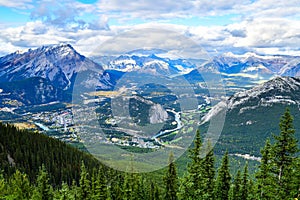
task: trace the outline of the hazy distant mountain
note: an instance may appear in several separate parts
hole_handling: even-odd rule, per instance
[[[258,55],[254,53],[247,53],[243,55],[235,55],[231,53],[226,53],[221,56],[215,57],[213,61],[219,68],[220,72],[231,73],[273,73],[279,75],[283,75],[281,69],[287,65],[292,66],[294,62],[292,61],[296,59],[300,60],[300,57],[288,56],[282,55],[266,56]]]
[[[193,70],[189,73],[183,76],[190,82],[194,83],[198,83],[202,78],[201,74],[206,73],[212,73],[219,74],[221,79],[224,81],[224,85],[228,88],[244,88],[249,89],[255,86],[260,83],[267,81],[277,76],[287,76],[296,77],[300,75],[300,57],[279,55],[271,56],[265,56],[259,55],[252,53],[247,53],[243,55],[235,55],[231,53],[227,53],[222,55],[214,57],[209,61],[197,66],[197,68]]]
[[[106,56],[94,58],[99,63],[103,64],[104,68],[108,70],[115,70],[124,72],[128,72],[137,71],[143,73],[147,73],[151,74],[169,76],[188,73],[197,67],[190,61],[183,59],[173,59],[160,57],[159,54],[163,52],[162,50],[135,50],[123,55],[118,56],[114,57],[108,57]]]
[[[255,75],[257,74],[261,76],[273,74],[276,75],[282,75],[297,76],[300,71],[300,57],[288,56],[274,55],[276,56],[265,56],[257,55],[253,53],[247,53],[243,55],[235,55],[231,53],[228,53],[212,58],[211,61],[205,63],[197,68],[196,70],[200,71],[206,71],[209,69],[217,71],[222,73],[229,74],[242,74]]]
[[[279,55],[270,56],[264,55],[258,55],[250,52],[243,55],[236,55],[230,52],[217,56],[211,58],[211,60],[195,64],[192,60],[186,59],[166,58],[167,52],[159,49],[147,50],[135,50],[119,56],[106,56],[94,57],[93,59],[102,64],[105,69],[110,69],[122,71],[124,72],[140,70],[144,72],[160,73],[164,73],[164,75],[177,74],[186,74],[190,72],[193,74],[192,70],[197,70],[201,72],[213,71],[214,72],[219,72],[227,74],[238,74],[236,73],[254,75],[258,74],[263,76],[272,74],[279,75],[284,75],[295,76],[300,75],[300,57],[293,56]]]

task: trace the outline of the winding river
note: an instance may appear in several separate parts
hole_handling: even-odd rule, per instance
[[[183,123],[181,122],[180,117],[181,112],[176,112],[173,110],[168,110],[166,111],[174,113],[175,117],[175,121],[177,122],[177,126],[176,128],[167,130],[161,131],[159,133],[152,137],[152,139],[155,139],[162,136],[166,135],[170,133],[178,130],[182,128],[183,127]]]

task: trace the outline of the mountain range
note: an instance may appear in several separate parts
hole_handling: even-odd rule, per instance
[[[193,60],[178,58],[174,58],[170,59],[165,57],[166,52],[162,50],[149,51],[141,50],[136,50],[120,56],[106,56],[94,57],[95,61],[101,63],[105,69],[117,70],[125,72],[141,70],[143,71],[154,72],[150,70],[156,68],[156,72],[160,72],[166,75],[177,73],[182,74],[188,74],[191,70],[208,71],[208,70],[213,71],[217,70],[219,72],[229,74],[243,73],[248,74],[273,74],[283,76],[299,76],[300,56],[288,56],[284,55],[264,56],[253,53],[248,53],[241,55],[236,55],[230,52],[217,56],[213,57],[209,60],[205,60],[194,65]]]
[[[121,73],[125,73],[137,71],[142,73],[172,77],[175,76],[183,76],[191,83],[203,82],[202,73],[213,73],[220,74],[220,76],[224,81],[225,85],[229,88],[232,86],[246,88],[251,88],[259,83],[261,83],[277,76],[290,76],[292,77],[300,75],[300,57],[282,55],[266,56],[258,55],[254,53],[247,53],[243,55],[236,55],[230,52],[217,56],[213,57],[209,60],[197,60],[196,64],[193,60],[178,58],[165,58],[168,52],[158,49],[152,50],[137,50],[118,56],[111,56],[94,57],[95,61],[101,64],[105,70],[109,70],[110,73],[116,73],[115,71]]]

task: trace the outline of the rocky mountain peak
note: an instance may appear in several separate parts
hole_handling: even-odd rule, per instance
[[[227,110],[227,112],[231,112],[235,111],[240,114],[248,110],[253,110],[259,107],[267,107],[276,104],[296,105],[300,105],[300,78],[296,77],[284,77],[278,76],[268,81],[249,90],[242,91],[235,94],[227,98],[227,100],[222,101],[212,108],[206,116],[202,118],[203,123],[208,122],[222,110]]]
[[[93,70],[102,73],[104,68],[98,64],[80,54],[69,44],[61,44],[57,45],[53,45],[43,46],[34,50],[30,49],[26,52],[23,53],[17,52],[0,58],[0,82],[8,82],[24,80],[28,78],[35,77],[40,77],[50,81],[54,85],[59,88],[65,90],[70,88],[72,80],[78,72],[83,71],[89,70]]]

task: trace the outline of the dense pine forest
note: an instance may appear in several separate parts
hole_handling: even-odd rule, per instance
[[[169,165],[163,170],[163,174],[159,181],[150,174],[123,173],[108,168],[100,163],[90,155],[64,143],[41,134],[20,130],[10,125],[0,123],[0,199],[59,199],[63,200],[72,199],[115,199],[136,200],[141,199],[148,200],[164,199],[168,200],[187,199],[193,200],[198,199],[234,200],[275,199],[300,199],[300,163],[298,142],[295,138],[296,131],[293,126],[293,119],[288,108],[280,119],[279,133],[272,136],[261,150],[261,162],[253,175],[249,173],[247,164],[235,174],[230,174],[230,165],[227,151],[223,156],[220,166],[216,170],[216,160],[213,149],[202,144],[200,131],[197,131],[194,142],[188,151],[189,161],[185,175],[178,177],[177,168],[172,153],[169,158]]]

